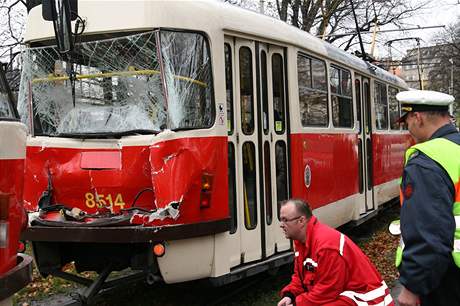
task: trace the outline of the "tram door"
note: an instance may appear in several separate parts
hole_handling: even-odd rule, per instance
[[[255,43],[258,51],[258,65],[259,103],[261,111],[259,115],[259,120],[261,124],[260,137],[262,168],[260,172],[262,176],[261,195],[263,201],[260,206],[264,216],[262,227],[262,254],[264,258],[272,255],[276,252],[288,249],[290,244],[280,229],[279,214],[279,203],[288,198],[288,192],[287,135],[287,104],[285,54],[283,48],[277,46],[261,43]]]
[[[261,179],[260,170],[260,161],[259,128],[257,120],[258,106],[256,52],[256,42],[247,40],[228,38],[225,44],[225,49],[232,49],[232,58],[226,60],[227,68],[231,60],[234,72],[233,83],[233,126],[229,132],[229,148],[232,152],[235,161],[234,186],[235,191],[234,196],[235,213],[232,219],[234,229],[231,233],[232,253],[231,265],[236,265],[262,259],[261,237],[260,186]]]
[[[284,242],[289,249],[289,242],[283,237],[279,238],[278,232],[280,232],[277,208],[277,200],[287,198],[287,164],[286,144],[287,134],[286,121],[285,74],[283,49],[253,41],[226,37],[225,42],[225,54],[226,76],[229,159],[229,202],[232,219],[232,226],[228,243],[232,245],[230,257],[232,266],[262,259],[274,254]],[[284,179],[285,196],[278,195],[277,186]],[[284,167],[276,165],[283,163]]]
[[[359,129],[358,142],[359,168],[359,192],[361,193],[363,200],[360,209],[360,214],[365,214],[375,209],[373,195],[373,180],[372,157],[372,138],[371,103],[370,99],[371,95],[370,80],[363,76],[355,75],[355,87],[357,116]]]

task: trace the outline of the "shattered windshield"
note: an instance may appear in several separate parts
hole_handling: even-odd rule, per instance
[[[14,118],[14,115],[11,109],[10,109],[8,97],[7,93],[0,90],[0,118]]]
[[[12,109],[11,110],[10,102],[7,89],[7,84],[2,83],[6,80],[6,79],[3,73],[3,70],[0,70],[1,75],[0,76],[0,118],[5,118],[10,119],[15,118],[15,115]],[[2,69],[1,66],[0,69]]]
[[[72,97],[72,87],[69,78],[69,63],[62,61],[56,46],[25,49],[23,56],[23,70],[19,100],[19,111],[24,122],[30,125],[29,114],[33,112],[33,119],[34,134],[56,136],[64,134],[86,134],[135,132],[154,133],[163,129],[196,128],[210,127],[214,120],[214,112],[212,95],[211,66],[207,41],[202,34],[168,31],[154,31],[145,33],[103,40],[93,41],[77,44],[73,57],[75,73],[75,104]]]

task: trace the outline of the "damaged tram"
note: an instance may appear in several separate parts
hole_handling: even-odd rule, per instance
[[[78,271],[96,270],[100,275],[91,290],[97,290],[110,272],[128,267],[148,273],[150,281],[161,280],[170,283],[206,278],[217,284],[222,284],[290,262],[292,258],[291,245],[279,228],[279,202],[290,197],[299,197],[309,201],[320,219],[335,227],[351,221],[360,222],[377,213],[379,207],[397,196],[398,178],[402,170],[404,149],[410,144],[410,136],[393,123],[401,111],[394,95],[407,87],[403,80],[278,20],[216,1],[114,1],[79,1],[73,36],[75,46],[66,58],[55,45],[53,24],[43,20],[41,1],[30,1],[18,111],[31,132],[27,142],[24,200],[30,214],[30,225],[24,237],[32,242],[37,265],[43,275],[53,274],[89,285],[91,281],[61,272],[63,265],[73,262]]]
[[[23,177],[26,147],[26,128],[24,124],[20,123],[13,95],[9,88],[2,63],[0,61],[0,305],[12,305],[12,295],[28,284],[32,278],[32,257],[18,252],[23,249],[19,241],[21,231],[27,226],[27,215],[22,203],[23,183]]]

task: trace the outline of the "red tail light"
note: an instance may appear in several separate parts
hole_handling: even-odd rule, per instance
[[[213,176],[210,174],[204,173],[202,176],[201,185],[200,204],[200,208],[209,208],[211,204],[211,199],[213,180]]]

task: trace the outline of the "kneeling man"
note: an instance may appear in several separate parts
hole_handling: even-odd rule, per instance
[[[281,299],[277,306],[298,305],[296,306],[323,305],[332,306],[365,305],[394,306],[389,289],[376,269],[364,253],[348,237],[334,229],[320,223],[312,213],[308,204],[301,200],[292,199],[284,202],[281,207],[280,213],[281,227],[285,234],[286,238],[293,239],[295,248],[294,271],[291,282],[281,290]]]

